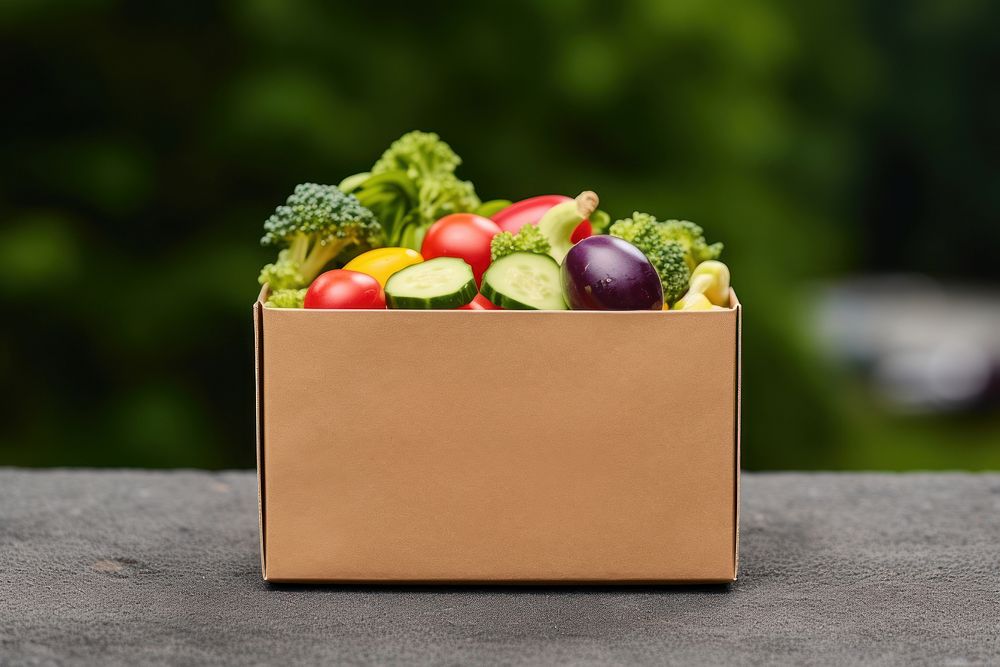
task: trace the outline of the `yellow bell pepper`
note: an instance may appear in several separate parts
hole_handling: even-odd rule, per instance
[[[386,247],[372,250],[359,255],[346,264],[343,269],[361,272],[373,277],[384,287],[390,276],[404,268],[424,261],[421,254],[409,248],[401,247]]]

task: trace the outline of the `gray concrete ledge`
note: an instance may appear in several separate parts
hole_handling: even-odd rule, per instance
[[[744,477],[740,582],[730,587],[556,588],[339,587],[271,586],[261,581],[258,562],[255,485],[251,473],[43,471],[0,470],[0,664],[454,664],[487,663],[514,664],[1000,664],[1000,474],[749,474]]]

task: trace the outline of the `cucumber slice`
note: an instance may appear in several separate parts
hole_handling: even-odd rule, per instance
[[[454,309],[469,303],[478,293],[472,268],[460,258],[440,257],[412,265],[393,274],[388,280],[385,286],[387,307],[397,309]]]
[[[484,275],[481,291],[484,296],[497,306],[508,309],[537,310],[566,310],[567,308],[562,292],[559,266],[553,258],[548,255],[520,252],[516,252],[499,259],[492,263]]]

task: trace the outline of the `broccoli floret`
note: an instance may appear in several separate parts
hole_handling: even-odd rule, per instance
[[[690,270],[685,260],[685,254],[682,247],[674,242],[667,241],[652,249],[650,259],[660,276],[664,294],[664,298],[668,303],[672,303],[687,291],[690,278]]]
[[[400,170],[405,172],[417,183],[429,174],[444,173],[453,173],[462,162],[461,158],[436,134],[419,131],[412,131],[395,140],[371,169],[373,174],[390,171]]]
[[[515,252],[524,252],[540,254],[547,254],[551,249],[551,244],[535,224],[525,224],[516,234],[506,231],[500,233],[493,237],[491,244],[491,260],[495,261],[500,258]]]
[[[632,217],[619,222],[631,221],[630,225],[650,226],[655,228],[660,236],[665,240],[673,241],[681,245],[685,253],[685,260],[691,270],[703,261],[718,259],[723,249],[723,243],[708,244],[705,238],[703,228],[693,222],[680,220],[657,221],[654,216],[645,213],[635,212]],[[621,236],[613,232],[608,231],[614,235]],[[643,233],[653,233],[649,231]]]
[[[663,225],[651,215],[635,211],[632,217],[619,220],[612,224],[609,229],[610,234],[630,242],[645,254],[659,274],[663,288],[665,302],[672,303],[682,296],[688,289],[691,270],[687,263],[687,256],[683,246],[675,240],[669,238],[664,234]]]
[[[260,284],[268,284],[272,291],[286,289],[295,289],[307,283],[302,276],[300,263],[290,257],[288,248],[279,251],[277,260],[273,263],[265,265],[261,271],[258,279]]]
[[[284,308],[303,308],[304,300],[307,289],[282,289],[272,290],[268,299],[265,305],[269,307]]]
[[[723,249],[723,244],[719,242],[709,245],[706,241],[702,227],[690,221],[676,220],[668,220],[660,224],[664,237],[680,244],[685,250],[687,263],[692,272],[699,263],[708,260],[715,260],[719,258]]]
[[[419,185],[419,214],[421,226],[429,226],[444,216],[456,213],[473,211],[480,206],[480,201],[471,182],[458,179],[453,173],[442,173],[426,176]]]
[[[367,249],[381,246],[383,242],[382,227],[370,210],[361,205],[353,195],[345,194],[335,186],[306,183],[297,186],[285,205],[279,206],[265,223],[265,234],[260,242],[265,245],[284,245],[275,263],[266,265],[259,275],[260,284],[268,283],[273,290],[304,288],[340,253],[352,247]]]

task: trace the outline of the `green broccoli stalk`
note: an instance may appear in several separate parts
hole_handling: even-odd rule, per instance
[[[269,307],[284,308],[303,308],[305,295],[308,289],[282,289],[272,290],[265,305]]]
[[[260,242],[265,245],[284,245],[275,262],[264,267],[259,275],[259,283],[268,284],[272,290],[302,288],[308,286],[327,264],[345,250],[354,247],[365,249],[382,246],[383,240],[382,227],[370,210],[361,205],[355,197],[344,193],[335,186],[306,183],[297,186],[285,205],[279,206],[265,223],[265,234]]]
[[[659,274],[663,288],[665,302],[672,304],[688,290],[691,271],[687,262],[687,254],[681,244],[664,233],[663,224],[659,222],[651,215],[635,211],[632,217],[619,220],[612,224],[608,230],[610,234],[630,242],[645,254]]]
[[[475,211],[481,203],[471,183],[457,178],[454,173],[462,160],[437,134],[414,131],[400,137],[386,150],[370,171],[345,178],[340,185],[342,190],[355,194],[362,205],[369,207],[384,225],[387,244],[393,246],[402,245],[419,250],[426,229],[437,220],[451,213]]]
[[[394,170],[375,174],[364,172],[345,178],[338,186],[343,191],[355,195],[361,204],[373,211],[377,218],[383,226],[387,245],[393,246],[398,245],[401,232],[409,220],[415,219],[419,205],[419,192],[417,187],[404,170]]]
[[[508,231],[501,232],[493,237],[491,244],[491,260],[495,261],[500,258],[516,252],[525,252],[539,254],[548,254],[551,249],[551,245],[545,236],[535,224],[524,224],[516,234]]]

